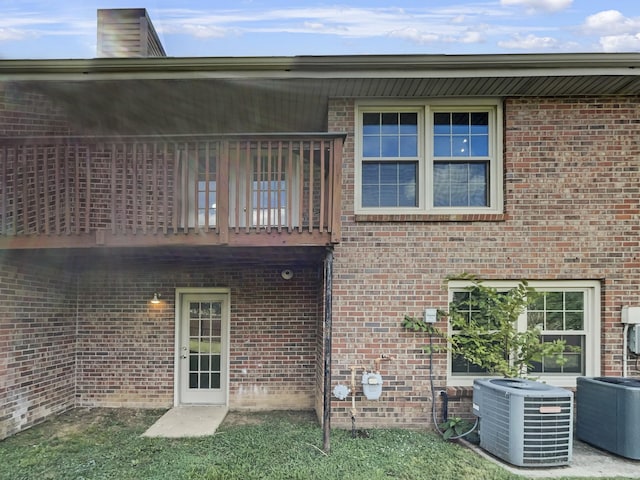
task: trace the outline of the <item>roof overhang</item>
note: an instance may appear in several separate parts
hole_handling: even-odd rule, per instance
[[[322,131],[326,129],[327,99],[332,98],[390,98],[633,95],[640,95],[640,53],[592,54],[471,55],[368,55],[346,56],[147,58],[108,58],[77,60],[0,60],[0,80],[36,89],[69,106],[79,123],[91,131],[129,131],[144,118],[155,118],[142,133],[183,132],[286,131]]]

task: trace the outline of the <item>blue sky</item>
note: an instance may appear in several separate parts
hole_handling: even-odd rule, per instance
[[[35,58],[94,58],[96,51],[96,14],[98,8],[146,8],[169,56],[266,56],[373,54],[441,54],[588,52],[621,52],[640,51],[640,0],[634,0],[419,0],[314,1],[264,0],[137,0],[133,1],[81,0],[0,0],[0,58],[9,59]]]

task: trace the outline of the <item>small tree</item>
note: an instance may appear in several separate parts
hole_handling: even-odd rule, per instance
[[[472,284],[465,290],[469,293],[462,302],[452,302],[449,306],[449,311],[440,314],[448,317],[454,334],[450,335],[443,334],[422,320],[406,316],[402,325],[410,330],[436,333],[446,338],[451,354],[460,356],[471,363],[485,369],[487,373],[501,375],[505,377],[527,377],[535,361],[541,362],[544,357],[553,359],[557,364],[562,364],[566,361],[563,355],[567,346],[565,340],[555,340],[551,342],[542,342],[540,329],[536,326],[529,326],[524,332],[517,329],[518,318],[539,294],[523,280],[515,287],[505,291],[483,285],[479,280],[469,276],[464,276],[456,278],[471,280]]]

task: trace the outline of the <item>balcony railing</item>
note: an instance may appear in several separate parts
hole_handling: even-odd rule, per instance
[[[330,134],[307,135],[124,137],[5,138],[0,141],[0,248],[47,248],[101,245],[122,246],[175,244],[282,245],[324,245],[338,242],[340,237],[340,191],[343,136]]]

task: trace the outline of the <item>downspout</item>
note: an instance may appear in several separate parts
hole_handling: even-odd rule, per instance
[[[328,454],[330,450],[330,428],[331,406],[331,362],[332,340],[332,292],[333,250],[331,246],[327,250],[325,261],[325,293],[324,297],[325,301],[323,338],[324,340],[324,378],[323,421],[323,451]]]
[[[79,365],[78,367],[79,359],[79,319],[80,287],[80,274],[77,270],[75,273],[76,278],[75,297],[76,295],[75,316],[75,327],[74,350],[74,401],[73,408],[78,407],[78,387]]]

